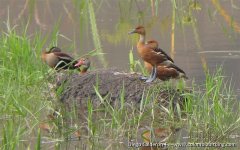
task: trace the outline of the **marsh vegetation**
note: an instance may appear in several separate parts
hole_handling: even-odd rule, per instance
[[[87,1],[73,0],[52,1],[48,0],[12,0],[6,1],[2,0],[0,4],[0,51],[1,55],[0,62],[0,149],[124,149],[128,148],[129,141],[136,142],[157,142],[161,141],[169,143],[235,143],[235,146],[239,146],[240,130],[239,76],[240,76],[239,60],[240,21],[239,17],[240,1],[233,1],[213,0],[205,2],[194,0],[173,0],[169,1],[159,0],[146,1],[142,0],[91,0]],[[137,37],[131,37],[127,36],[128,31],[139,24],[144,25],[148,31],[147,38],[158,40],[161,47],[174,58],[185,71],[190,79],[186,85],[178,81],[176,87],[173,81],[167,81],[144,92],[138,105],[127,104],[128,99],[125,99],[125,84],[121,85],[118,106],[116,110],[108,101],[108,95],[102,96],[98,84],[94,85],[93,89],[100,103],[97,107],[92,103],[91,99],[86,99],[83,118],[79,117],[82,110],[76,109],[76,104],[72,101],[70,111],[60,100],[62,93],[66,92],[64,86],[55,87],[57,73],[50,69],[41,61],[40,56],[42,50],[57,45],[78,58],[87,54],[91,55],[92,67],[90,71],[105,68],[116,67],[127,72],[135,72],[147,74],[140,59],[137,55],[135,48]],[[180,91],[180,97],[188,100],[182,105],[176,105],[176,107],[159,105],[156,101],[156,92],[163,91],[169,94],[168,100],[173,100],[174,95],[173,91]],[[70,76],[77,73],[69,71]],[[232,149],[239,149],[239,147],[233,147]]]

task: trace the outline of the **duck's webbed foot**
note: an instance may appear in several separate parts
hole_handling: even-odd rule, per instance
[[[141,80],[145,80],[150,79],[146,76],[142,76],[138,78]]]

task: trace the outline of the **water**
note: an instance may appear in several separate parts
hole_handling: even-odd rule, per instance
[[[201,10],[197,11],[193,9],[193,15],[197,21],[195,25],[187,24],[181,26],[178,21],[182,19],[177,11],[176,17],[175,34],[175,50],[174,59],[177,65],[182,68],[190,79],[194,79],[198,83],[203,83],[205,78],[201,57],[206,63],[208,68],[212,73],[219,66],[223,67],[224,75],[233,81],[236,92],[240,93],[240,36],[240,32],[236,31],[227,23],[225,18],[218,12],[211,1],[201,1]],[[108,63],[108,67],[116,67],[123,70],[129,70],[129,62],[128,55],[129,51],[133,46],[135,59],[139,59],[136,52],[136,40],[137,36],[129,36],[127,33],[133,28],[140,24],[145,24],[147,31],[147,39],[154,39],[158,41],[160,47],[170,54],[171,44],[171,28],[172,6],[170,1],[166,0],[161,0],[157,9],[157,15],[153,17],[150,1],[144,0],[135,1],[133,0],[96,0],[93,4],[95,11],[97,27],[101,42],[104,55]],[[74,0],[29,0],[27,5],[25,0],[0,0],[0,31],[3,32],[7,30],[5,23],[8,18],[12,26],[18,25],[16,28],[21,31],[29,20],[28,35],[32,35],[36,31],[40,31],[45,35],[53,31],[55,25],[59,22],[59,37],[58,46],[62,48],[76,56],[81,55],[95,48],[93,41],[91,28],[88,13],[88,9],[79,9],[84,5],[81,5]],[[234,21],[240,24],[240,1],[230,1],[220,0],[221,6]],[[96,58],[92,58],[93,65],[97,67],[102,67],[101,63]],[[46,48],[51,43],[47,42]]]
[[[210,71],[215,70],[217,66],[223,66],[224,75],[231,77],[235,84],[237,90],[240,88],[239,83],[240,69],[238,65],[240,62],[239,56],[240,52],[240,39],[239,32],[234,31],[232,27],[228,25],[224,17],[220,15],[211,1],[202,3],[200,11],[193,10],[193,15],[197,20],[195,27],[190,24],[181,26],[178,22],[175,26],[175,52],[174,57],[176,64],[182,68],[186,72],[190,79],[194,79],[201,83],[204,79],[204,73],[201,61],[202,56],[205,60]],[[151,10],[151,4],[146,1],[118,1],[96,1],[94,4],[97,27],[101,42],[104,55],[108,63],[108,67],[116,67],[127,71],[129,67],[128,53],[133,46],[135,58],[138,59],[136,51],[135,42],[132,36],[127,35],[127,32],[139,24],[144,24],[147,28],[147,39],[154,39],[158,41],[161,48],[170,54],[171,44],[171,28],[172,6],[170,1],[160,1],[157,12],[157,16],[153,17]],[[6,27],[3,22],[6,22],[9,14],[10,22],[13,26],[16,24],[23,27],[17,27],[20,31],[24,26],[29,20],[29,35],[36,31],[40,31],[44,34],[51,32],[58,21],[60,23],[59,32],[61,35],[58,42],[58,46],[70,51],[78,56],[90,50],[95,49],[92,38],[90,23],[88,19],[88,13],[85,9],[80,10],[80,4],[74,1],[64,0],[50,0],[43,0],[31,1],[26,5],[25,0],[0,0],[0,19],[1,31],[5,31]],[[234,21],[240,23],[239,13],[240,1],[234,1],[234,3],[227,1],[220,1],[220,4]],[[93,64],[98,67],[101,67],[100,63],[93,58]],[[176,17],[177,23],[181,18],[178,10]],[[206,51],[211,51],[211,53],[205,52]],[[194,28],[196,32],[194,35]]]

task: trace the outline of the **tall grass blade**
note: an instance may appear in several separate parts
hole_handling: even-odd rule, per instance
[[[222,17],[223,17],[230,27],[231,27],[236,31],[240,33],[240,24],[232,19],[232,18],[227,12],[221,5],[219,2],[219,0],[211,0],[212,3],[216,8]]]
[[[94,10],[92,2],[92,0],[90,0],[88,1],[88,5],[89,17],[91,26],[93,41],[98,53],[103,53],[103,51],[100,39],[98,32],[96,21],[95,13]],[[108,66],[107,65],[107,63],[105,58],[102,54],[101,56],[98,56],[98,58],[104,67]]]
[[[172,21],[171,36],[171,56],[174,60],[175,50],[175,20],[176,16],[175,18],[176,14],[176,6],[175,8],[176,4],[176,1],[174,0],[172,0],[172,4],[173,2],[172,7]]]
[[[130,69],[131,72],[134,72],[135,68],[135,63],[133,54],[133,50],[130,50],[129,55]]]
[[[36,148],[34,149],[38,150],[41,150],[41,132],[39,127],[38,131],[38,135],[37,139]]]

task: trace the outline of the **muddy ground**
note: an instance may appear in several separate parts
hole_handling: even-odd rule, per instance
[[[60,96],[61,101],[67,109],[67,111],[71,111],[73,107],[77,108],[79,110],[86,110],[88,101],[92,101],[93,107],[98,107],[103,101],[107,101],[115,108],[121,105],[121,100],[124,96],[124,104],[130,104],[139,107],[141,100],[146,101],[146,99],[167,107],[170,101],[173,106],[177,103],[183,104],[182,103],[185,99],[182,95],[183,92],[180,92],[174,88],[169,88],[163,87],[165,83],[157,79],[152,83],[146,83],[139,79],[141,75],[137,73],[129,73],[121,72],[114,70],[95,70],[82,75],[76,73],[68,75],[63,75],[60,79],[57,84],[57,90]]]

